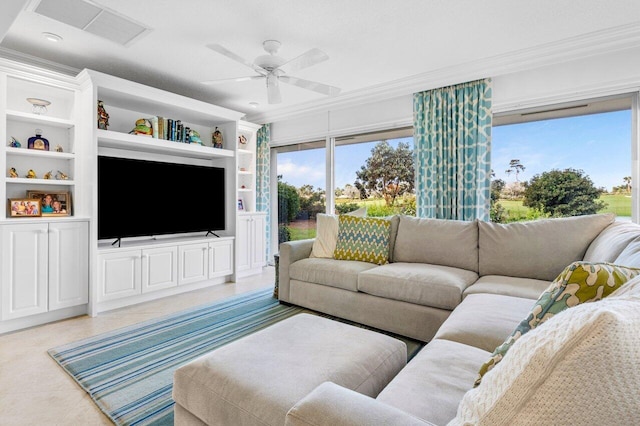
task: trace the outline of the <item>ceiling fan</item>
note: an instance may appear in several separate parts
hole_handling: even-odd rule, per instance
[[[318,48],[314,48],[288,61],[276,54],[282,43],[276,40],[265,40],[262,47],[269,54],[258,56],[252,63],[218,44],[206,45],[212,50],[253,69],[258,75],[219,80],[203,81],[202,84],[216,84],[231,81],[242,81],[262,79],[266,80],[268,103],[273,104],[281,103],[282,99],[278,82],[282,82],[330,96],[337,95],[341,89],[321,83],[290,76],[289,73],[309,67],[329,59],[327,55]]]

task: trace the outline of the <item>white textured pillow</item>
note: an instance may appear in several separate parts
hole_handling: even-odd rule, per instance
[[[447,426],[474,425],[587,424],[610,424],[613,418],[616,424],[636,424],[640,415],[640,369],[635,367],[640,364],[640,332],[640,300],[632,297],[613,297],[615,293],[610,297],[597,302],[583,304],[559,313],[540,326],[518,339],[502,362],[485,375],[481,385],[467,392],[459,405],[457,415]]]
[[[317,214],[316,219],[316,237],[311,252],[310,257],[315,258],[332,258],[336,246],[339,226],[338,215],[321,214]]]
[[[316,237],[311,252],[310,257],[315,258],[332,258],[336,247],[339,227],[338,215],[322,214],[316,214]],[[350,216],[365,217],[366,215],[366,208],[361,208],[346,214]]]

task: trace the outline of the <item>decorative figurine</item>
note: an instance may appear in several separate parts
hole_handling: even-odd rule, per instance
[[[33,169],[29,169],[26,176],[25,177],[30,179],[34,179],[38,177]]]
[[[223,136],[222,134],[218,129],[216,126],[212,136],[214,149],[215,148],[223,148]]]
[[[103,101],[99,100],[98,101],[97,115],[98,125],[98,129],[108,130],[107,129],[107,128],[109,124],[109,115],[105,110]]]
[[[247,140],[245,136],[244,135],[240,135],[238,139],[239,145],[242,146],[247,144]]]
[[[59,170],[58,171],[55,176],[56,179],[59,180],[67,180],[69,176]]]
[[[52,171],[50,171],[44,174],[43,178],[48,180],[53,178],[53,176]]]
[[[15,148],[21,148],[21,144],[18,140],[13,137],[11,137],[11,140],[8,146]]]
[[[34,98],[27,98],[26,100],[30,103],[32,104],[32,111],[33,113],[39,115],[48,113],[47,112],[47,108],[51,103],[50,101],[42,99]]]
[[[202,145],[204,145],[201,139],[199,132],[193,129],[190,129],[188,135],[189,139],[189,143],[196,143]]]
[[[28,139],[28,149],[33,149],[40,150],[49,151],[49,141],[45,138],[42,137],[42,129],[35,129],[36,136],[32,137]]]
[[[9,170],[9,176],[12,178],[18,178],[18,174],[15,168],[13,167],[12,166]]]
[[[56,145],[55,151],[58,152],[63,152],[63,147],[60,145]]]
[[[153,132],[152,127],[150,120],[144,118],[136,120],[134,129],[129,132],[131,134],[148,136],[152,136]]]

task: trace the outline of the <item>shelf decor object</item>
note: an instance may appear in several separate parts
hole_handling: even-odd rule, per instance
[[[35,129],[35,136],[28,139],[28,149],[33,149],[40,150],[49,151],[49,141],[45,138],[42,137],[42,129]]]
[[[32,104],[32,111],[33,113],[38,115],[42,115],[47,113],[47,108],[51,103],[50,101],[42,99],[34,98],[27,98],[26,100],[30,103]]]

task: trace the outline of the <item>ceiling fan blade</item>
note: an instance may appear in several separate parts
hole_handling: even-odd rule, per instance
[[[329,59],[328,55],[319,49],[318,48],[314,48],[290,60],[279,67],[280,68],[286,70],[287,73],[291,73],[308,67],[319,63]]]
[[[244,81],[262,79],[266,77],[264,76],[245,76],[243,77],[231,78],[215,80],[209,80],[200,82],[203,84],[210,85],[212,85],[221,83],[232,82],[240,82]]]
[[[256,65],[249,61],[232,52],[224,47],[218,44],[210,44],[206,46],[214,51],[223,55],[233,60],[249,67],[253,69],[257,72],[263,75],[267,75],[267,70],[261,67]]]
[[[330,96],[334,96],[340,93],[341,89],[336,87],[308,80],[287,76],[282,76],[278,79],[285,83],[290,84],[313,91]]]
[[[282,102],[281,93],[279,88],[278,77],[270,73],[267,77],[267,88],[268,104],[277,104]]]

